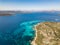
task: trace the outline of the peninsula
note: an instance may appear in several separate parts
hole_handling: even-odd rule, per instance
[[[32,41],[32,45],[60,45],[60,22],[45,22],[41,23],[38,23],[38,24],[34,26],[34,28],[36,31],[36,36],[34,40]]]

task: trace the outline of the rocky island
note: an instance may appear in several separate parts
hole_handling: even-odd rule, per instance
[[[32,45],[60,45],[60,22],[45,22],[41,23],[38,23],[38,24],[34,26],[34,28],[36,31],[36,36],[34,40],[32,41]]]

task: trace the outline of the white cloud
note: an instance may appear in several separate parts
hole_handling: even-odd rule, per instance
[[[0,10],[25,10],[26,12],[26,10],[30,11],[35,10],[35,11],[48,10],[60,10],[60,6],[58,5],[53,5],[55,4],[51,5],[38,5],[40,4],[36,5],[20,5],[22,4],[18,5],[14,5],[10,4],[12,5],[8,4],[10,5],[0,5]]]

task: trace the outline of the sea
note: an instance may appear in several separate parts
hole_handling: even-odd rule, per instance
[[[35,34],[35,30],[33,29],[34,27],[34,25],[38,24],[36,23],[49,22],[60,22],[60,14],[55,12],[32,12],[30,13],[18,13],[8,16],[0,16],[0,45],[31,45],[31,43],[36,35]]]

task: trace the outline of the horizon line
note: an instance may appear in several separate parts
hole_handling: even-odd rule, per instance
[[[1,11],[60,11],[60,10],[0,10]]]

